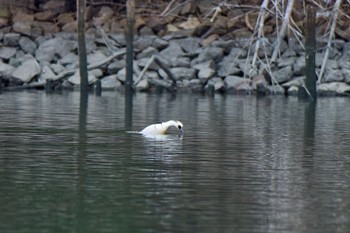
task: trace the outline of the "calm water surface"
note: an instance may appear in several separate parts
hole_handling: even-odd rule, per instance
[[[88,102],[80,102],[79,93],[47,94],[43,92],[5,92],[0,95],[0,232],[30,233],[51,232],[262,232],[350,232],[350,100],[346,98],[319,99],[315,107],[292,98],[272,97],[258,99],[254,97],[216,96],[212,98],[186,94],[174,96],[166,94],[158,95],[136,94],[133,99],[133,106],[129,105],[122,94],[106,92],[99,97],[90,94]],[[181,120],[184,124],[185,134],[181,137],[175,134],[160,138],[146,138],[140,135],[125,132],[130,130],[137,131],[149,124],[170,119]]]

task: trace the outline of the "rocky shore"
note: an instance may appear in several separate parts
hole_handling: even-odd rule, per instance
[[[198,22],[189,14],[176,24],[168,24],[163,31],[158,31],[139,17],[136,21],[134,77],[136,91],[152,91],[163,89],[192,92],[210,92],[244,94],[270,94],[295,95],[299,87],[303,84],[305,63],[305,52],[301,45],[292,41],[282,41],[280,48],[279,57],[273,66],[265,67],[263,63],[252,65],[255,43],[245,36],[233,38],[218,36],[218,33],[209,33],[205,37],[197,35],[203,24]],[[2,89],[35,88],[49,88],[53,90],[67,89],[72,90],[79,86],[80,80],[78,70],[78,63],[76,27],[74,12],[60,13],[60,1],[47,1],[37,12],[21,7],[9,7],[0,10],[0,73]],[[104,90],[122,90],[125,79],[125,50],[126,42],[123,29],[114,17],[114,11],[109,5],[90,8],[90,20],[86,32],[86,40],[89,70],[89,83],[92,88],[99,82]],[[336,95],[347,96],[350,92],[350,43],[345,40],[334,40],[323,81],[317,85],[319,95]],[[258,50],[258,58],[262,59],[272,55],[272,47]],[[316,66],[319,72],[325,52],[321,49],[316,54]],[[167,69],[166,73],[155,60],[160,61]],[[273,44],[274,40],[266,37],[266,44]],[[318,41],[318,48],[326,44]],[[269,68],[269,73],[260,71]],[[174,77],[169,77],[169,70]]]

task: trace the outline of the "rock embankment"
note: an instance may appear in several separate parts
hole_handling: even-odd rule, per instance
[[[280,55],[275,64],[267,67],[263,62],[254,65],[253,56],[256,51],[259,60],[263,60],[272,55],[272,46],[255,51],[255,42],[248,38],[229,38],[207,33],[206,37],[195,35],[203,24],[196,22],[190,14],[186,20],[175,25],[167,25],[166,33],[155,33],[155,29],[149,26],[139,18],[136,22],[138,32],[134,40],[135,55],[134,78],[136,91],[151,91],[161,88],[174,90],[174,83],[177,90],[198,92],[202,91],[228,93],[295,94],[303,83],[305,62],[305,51],[299,44],[282,41],[280,48]],[[0,72],[2,88],[20,87],[44,87],[49,83],[51,89],[73,89],[80,84],[78,69],[78,62],[76,28],[74,13],[57,13],[62,1],[47,1],[37,13],[23,8],[10,8],[0,11]],[[88,12],[95,17],[95,24],[88,22],[86,37],[89,71],[89,82],[92,87],[99,80],[104,90],[115,90],[122,89],[125,79],[125,57],[124,53],[126,42],[122,27],[114,21],[109,21],[108,29],[104,20],[114,18],[114,10],[107,6],[102,6]],[[331,51],[323,82],[317,86],[319,94],[330,95],[348,95],[350,91],[350,43],[343,40],[337,40]],[[316,54],[316,66],[319,72],[325,52],[321,51]],[[165,67],[161,67],[152,59],[156,57]],[[266,44],[273,44],[273,39],[266,38]],[[174,77],[168,77],[169,71]]]

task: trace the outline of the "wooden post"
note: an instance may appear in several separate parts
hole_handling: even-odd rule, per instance
[[[87,93],[88,89],[88,81],[87,60],[86,54],[85,33],[85,16],[86,0],[77,0],[77,21],[78,41],[79,65],[80,78],[81,82],[81,92]]]
[[[135,1],[133,0],[127,0],[127,31],[126,40],[127,44],[126,45],[126,80],[125,84],[126,92],[132,92],[133,88],[133,66],[134,48],[133,44],[134,38],[134,34],[135,13]]]
[[[304,88],[299,88],[299,97],[305,99],[309,97],[310,100],[316,100],[317,93],[316,92],[316,83],[315,60],[316,41],[315,34],[315,16],[316,14],[315,7],[308,5],[307,8],[307,15],[306,20],[307,20],[306,24],[305,47],[306,52],[305,57],[306,64],[305,71],[306,78],[305,80],[305,84]]]

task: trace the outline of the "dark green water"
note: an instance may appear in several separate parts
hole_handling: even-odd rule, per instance
[[[293,98],[274,97],[258,99],[254,97],[216,96],[212,98],[193,95],[157,95],[137,94],[133,100],[132,112],[121,93],[103,93],[101,97],[91,95],[86,105],[79,102],[79,93],[49,94],[42,92],[10,92],[0,94],[0,233],[81,232],[292,232],[350,232],[350,100],[343,98],[319,99],[314,108]],[[184,124],[185,133],[182,138],[175,135],[155,139],[127,133],[126,130],[141,130],[145,125],[170,119],[181,120]]]

